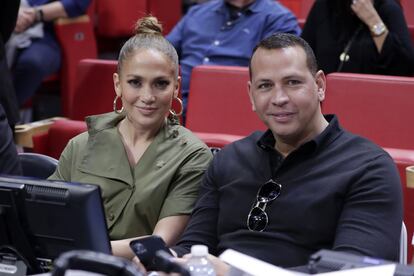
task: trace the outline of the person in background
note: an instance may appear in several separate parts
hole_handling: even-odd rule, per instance
[[[144,17],[137,22],[134,36],[123,45],[118,60],[118,70],[113,76],[116,95],[114,102],[114,112],[100,115],[87,117],[88,131],[73,138],[62,153],[57,169],[50,179],[97,184],[101,187],[105,211],[114,255],[132,257],[132,253],[129,249],[129,239],[139,236],[154,234],[161,236],[168,245],[174,245],[178,239],[187,223],[198,193],[200,181],[212,157],[210,149],[187,129],[179,125],[176,112],[171,110],[172,100],[181,101],[177,98],[180,80],[178,73],[178,56],[174,48],[162,35],[161,26],[155,17]],[[122,109],[116,106],[120,99],[122,103]]]
[[[8,43],[9,61],[11,63],[16,93],[19,105],[21,106],[34,95],[44,79],[51,74],[58,72],[61,64],[61,58],[60,47],[54,34],[53,25],[53,20],[66,17],[74,17],[85,14],[91,0],[63,0],[59,1],[39,0],[21,0],[17,21],[13,36]]]
[[[183,0],[182,3],[182,10],[183,14],[185,14],[191,6],[192,6],[203,3],[211,0]]]
[[[15,144],[14,145],[13,138],[13,134],[10,128],[5,112],[1,103],[0,104],[0,175],[4,174],[11,175],[22,175],[22,170]]]
[[[15,27],[20,1],[18,0],[4,0],[1,2],[0,15],[0,103],[3,107],[9,124],[13,133],[15,124],[19,121],[19,110],[15,93],[12,79],[7,63],[5,52],[5,43],[7,42]]]
[[[308,42],[314,51],[320,67],[325,73],[338,72],[345,72],[390,75],[409,76],[414,75],[414,49],[401,7],[396,0],[316,0],[308,16],[301,36]]]
[[[202,64],[211,65],[248,66],[249,59],[253,48],[260,40],[275,32],[284,32],[299,35],[300,31],[296,18],[291,12],[276,1],[270,0],[214,0],[191,7],[187,13],[166,37],[173,45],[179,53],[182,78],[182,94],[185,110],[186,110],[191,73],[194,67]]]
[[[399,256],[399,244],[402,221],[402,198],[399,174],[393,160],[383,149],[366,139],[343,130],[335,115],[322,115],[320,103],[325,99],[326,80],[323,71],[317,69],[317,63],[311,48],[303,39],[294,35],[279,33],[265,39],[254,49],[250,64],[249,94],[253,109],[269,129],[265,132],[256,132],[245,138],[228,145],[216,154],[203,179],[199,197],[187,227],[177,245],[171,249],[179,256],[189,253],[192,245],[197,244],[207,245],[211,254],[217,256],[227,249],[232,249],[281,267],[294,267],[307,264],[309,256],[320,249],[329,249],[397,261]],[[224,275],[229,267],[212,256],[218,275]]]

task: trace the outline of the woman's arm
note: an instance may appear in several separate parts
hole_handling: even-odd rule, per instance
[[[156,225],[153,234],[162,237],[168,247],[175,245],[179,238],[183,232],[189,220],[190,215],[180,215],[174,216],[166,217],[160,220]]]
[[[371,31],[372,37],[373,40],[379,53],[381,53],[385,40],[389,32],[383,21],[376,10],[371,0],[354,0],[351,8],[364,24],[366,24]],[[380,26],[384,26],[384,31],[379,35],[374,33],[371,29],[375,26]]]
[[[158,221],[154,229],[153,234],[161,237],[164,241],[168,247],[175,245],[185,228],[187,224],[189,219],[189,215],[181,215],[175,216],[166,217]],[[126,239],[121,240],[111,241],[112,251],[113,255],[131,259],[135,256],[129,246],[130,242],[138,237]]]

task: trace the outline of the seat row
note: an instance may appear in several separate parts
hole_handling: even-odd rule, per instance
[[[93,0],[87,14],[78,18],[72,19],[60,19],[56,21],[55,30],[57,38],[62,49],[63,61],[61,72],[59,73],[62,114],[67,117],[70,108],[67,99],[68,94],[73,93],[76,73],[77,64],[81,59],[98,57],[98,50],[97,39],[103,38],[107,41],[113,39],[130,36],[132,31],[133,25],[140,16],[147,14],[152,14],[160,18],[164,25],[165,33],[169,32],[181,17],[181,0],[176,0],[164,1],[158,0],[140,1],[132,0],[121,0],[117,1],[103,0]],[[302,28],[309,11],[313,4],[314,0],[280,0],[281,3],[292,10],[297,17]],[[414,41],[414,1],[410,0],[400,0],[404,10],[408,25]],[[56,80],[56,76],[48,79]]]

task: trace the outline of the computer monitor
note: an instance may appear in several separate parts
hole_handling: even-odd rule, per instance
[[[64,252],[75,249],[85,249],[110,254],[111,250],[107,230],[107,226],[104,213],[99,186],[87,184],[73,183],[0,176],[0,252],[5,249],[18,253],[17,257],[24,260],[31,273],[38,273],[47,271],[50,267],[52,261]]]

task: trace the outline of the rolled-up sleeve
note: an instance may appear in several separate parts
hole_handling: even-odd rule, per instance
[[[90,4],[91,0],[61,0],[61,2],[65,10],[69,17],[74,17],[79,16],[86,13],[86,11]]]

